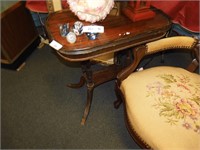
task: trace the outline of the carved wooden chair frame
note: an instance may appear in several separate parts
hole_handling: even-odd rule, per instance
[[[142,59],[146,56],[165,51],[171,51],[176,50],[183,51],[187,51],[191,52],[193,56],[194,56],[192,61],[186,69],[187,70],[191,72],[193,72],[198,68],[199,64],[199,47],[200,43],[198,39],[195,39],[194,42],[188,45],[184,42],[180,42],[183,44],[179,44],[180,36],[176,36],[178,37],[171,37],[159,40],[154,42],[155,46],[161,44],[161,46],[157,46],[157,48],[149,48],[148,46],[148,42],[147,44],[133,49],[132,51],[134,55],[134,61],[128,66],[121,71],[117,76],[115,89],[118,100],[114,102],[115,108],[118,108],[119,106],[122,102],[124,103],[125,123],[128,130],[130,134],[134,141],[136,141],[139,146],[146,149],[151,149],[151,148],[135,131],[132,127],[129,120],[127,116],[127,112],[125,103],[126,103],[124,96],[121,90],[120,91],[120,86],[123,80],[125,79],[131,74],[136,71],[139,64]],[[186,42],[188,41],[186,40],[191,38],[192,37],[183,37]]]

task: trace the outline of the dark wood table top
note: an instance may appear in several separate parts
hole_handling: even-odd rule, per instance
[[[111,16],[109,15],[102,21],[94,24],[104,26],[104,33],[99,33],[98,39],[94,40],[89,40],[85,34],[81,35],[82,36],[77,36],[77,40],[75,44],[70,44],[65,37],[61,37],[59,30],[59,24],[69,23],[71,28],[75,22],[80,20],[69,10],[63,10],[61,11],[49,14],[45,25],[49,38],[58,42],[64,46],[56,52],[62,57],[69,61],[83,61],[109,53],[118,51],[122,50],[152,41],[163,37],[169,29],[171,25],[171,21],[164,15],[160,11],[156,11],[156,15],[153,19],[144,20],[136,22],[133,22],[125,16],[123,14],[119,16]],[[88,22],[80,21],[85,25],[92,25]]]

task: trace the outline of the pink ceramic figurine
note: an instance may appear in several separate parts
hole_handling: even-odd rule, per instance
[[[75,15],[77,15],[80,20],[82,20],[93,23],[99,21],[104,20],[105,18],[109,13],[112,8],[113,8],[114,4],[114,0],[67,0],[68,3],[71,11],[75,13]]]

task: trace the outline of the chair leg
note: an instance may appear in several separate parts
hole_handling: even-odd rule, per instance
[[[117,109],[118,109],[122,102],[122,100],[120,99],[116,99],[118,100],[114,101],[114,108]]]
[[[117,99],[118,100],[114,101],[113,105],[114,103],[114,108],[117,109],[118,109],[121,104],[123,101],[122,102],[121,92],[118,87],[117,84],[116,82],[115,91],[117,98]]]

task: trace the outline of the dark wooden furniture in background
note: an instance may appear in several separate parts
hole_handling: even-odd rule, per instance
[[[81,62],[83,74],[82,75],[79,84],[71,84],[68,86],[75,88],[82,87],[86,81],[87,87],[87,102],[81,124],[85,124],[90,108],[92,100],[93,93],[93,89],[97,86],[105,82],[115,79],[118,72],[122,69],[122,65],[117,61],[112,65],[106,66],[102,69],[96,71],[92,70],[92,64],[90,60],[95,57],[101,56],[107,54],[115,52],[116,53],[145,43],[159,39],[164,37],[170,28],[171,24],[170,20],[160,12],[156,12],[156,14],[154,18],[148,20],[144,20],[136,22],[133,22],[128,18],[122,14],[118,16],[107,16],[104,21],[95,23],[95,24],[104,26],[105,32],[99,35],[98,40],[90,40],[84,35],[78,36],[76,43],[72,44],[68,43],[65,37],[60,36],[59,28],[59,24],[68,23],[72,26],[78,19],[73,13],[68,10],[64,11],[65,10],[53,13],[48,16],[45,26],[49,36],[50,40],[54,40],[58,42],[64,46],[56,53],[62,58],[67,61],[76,62]],[[91,23],[83,22],[84,25],[88,25]]]
[[[12,69],[19,69],[22,64],[24,64],[24,62],[27,57],[36,47],[39,43],[40,42],[38,36],[38,34],[33,21],[30,13],[25,7],[25,2],[19,1],[1,13],[1,63],[2,67],[6,67]]]

